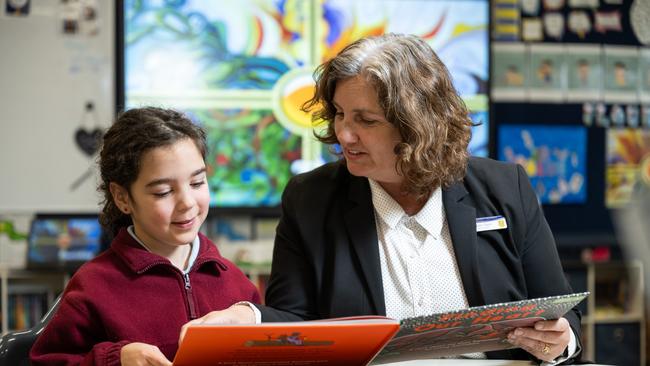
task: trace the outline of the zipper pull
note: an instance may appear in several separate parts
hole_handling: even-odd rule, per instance
[[[185,288],[186,289],[191,289],[190,279],[189,277],[189,273],[184,273],[183,276],[184,276]]]

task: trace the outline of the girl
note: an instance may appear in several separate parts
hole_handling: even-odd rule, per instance
[[[230,309],[253,314],[253,310],[239,301],[259,302],[259,296],[254,286],[232,263],[221,257],[214,244],[198,230],[206,218],[210,201],[205,161],[206,148],[204,131],[178,112],[150,107],[130,110],[120,115],[115,123],[105,134],[99,160],[101,179],[99,189],[104,195],[101,224],[115,235],[109,249],[80,268],[66,287],[60,307],[33,347],[30,356],[33,365],[47,364],[86,365],[170,365],[177,350],[179,333],[183,325],[214,310]]]

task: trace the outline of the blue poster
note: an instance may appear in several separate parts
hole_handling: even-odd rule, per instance
[[[581,126],[516,125],[503,125],[499,127],[498,140],[498,159],[518,164],[524,167],[537,194],[542,204],[574,203],[584,203],[586,199],[586,129]]]

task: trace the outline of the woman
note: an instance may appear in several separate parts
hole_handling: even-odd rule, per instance
[[[315,95],[305,106],[305,110],[314,111],[314,121],[325,121],[327,128],[318,138],[325,143],[341,145],[343,159],[294,178],[285,189],[282,201],[282,216],[277,230],[271,276],[266,295],[266,306],[259,307],[263,321],[289,321],[369,314],[379,314],[398,319],[481,305],[571,293],[562,270],[553,238],[524,170],[519,166],[468,156],[467,150],[472,124],[465,105],[454,89],[446,68],[427,44],[415,36],[389,34],[356,41],[317,69]],[[559,320],[538,322],[534,328],[518,329],[510,335],[510,341],[520,349],[486,353],[489,358],[525,359],[533,357],[545,361],[561,362],[579,354],[580,316],[576,309]],[[235,320],[226,312],[211,313],[199,321],[252,321],[252,316]],[[494,217],[505,219],[506,228],[494,227]]]

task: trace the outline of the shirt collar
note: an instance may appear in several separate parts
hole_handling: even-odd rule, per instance
[[[379,183],[371,179],[368,179],[370,185],[373,205],[377,216],[392,230],[402,220],[409,217],[398,203],[383,189]],[[433,191],[431,195],[421,210],[411,217],[423,228],[431,235],[437,239],[440,235],[443,227],[444,209],[442,202],[442,191],[440,187]]]
[[[111,249],[117,253],[124,261],[130,269],[137,273],[141,273],[157,265],[171,265],[168,259],[162,257],[147,250],[131,236],[126,228],[122,228],[117,235],[111,244]],[[195,259],[200,259],[201,265],[208,262],[212,262],[218,270],[225,270],[228,268],[223,260],[217,249],[206,237],[199,233],[194,243],[197,243],[197,255]],[[192,249],[194,252],[194,245]]]
[[[191,245],[191,249],[189,258],[187,262],[187,265],[185,269],[183,269],[183,273],[188,273],[192,267],[198,255],[200,244],[200,240],[198,234],[190,245]],[[150,252],[152,251],[135,235],[134,226],[130,225],[127,230],[131,237],[145,249]]]

